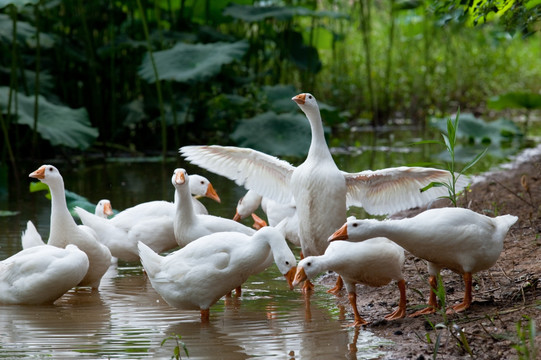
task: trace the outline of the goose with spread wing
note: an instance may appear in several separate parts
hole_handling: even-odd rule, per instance
[[[327,238],[346,221],[346,209],[352,205],[362,207],[371,214],[388,214],[409,208],[423,205],[440,196],[447,195],[446,188],[434,187],[425,192],[418,191],[432,182],[450,182],[451,174],[447,171],[438,169],[418,167],[400,167],[354,173],[347,173],[340,170],[335,163],[325,140],[323,124],[315,96],[304,92],[292,98],[306,115],[311,127],[312,137],[307,157],[303,163],[297,167],[275,157],[252,149],[244,148],[212,145],[202,146],[185,146],[180,149],[181,154],[189,161],[203,168],[229,178],[245,188],[254,190],[261,195],[282,203],[289,203],[293,198],[299,219],[299,235],[304,256],[322,255],[327,247]],[[460,176],[457,189],[464,187],[467,181]],[[307,291],[312,287],[307,280],[302,290]]]

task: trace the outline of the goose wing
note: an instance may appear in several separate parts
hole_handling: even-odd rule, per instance
[[[279,202],[286,203],[292,199],[292,194],[288,184],[295,167],[287,162],[267,154],[252,149],[226,146],[209,145],[207,146],[185,146],[180,149],[180,153],[190,162],[215,173],[226,177],[234,181],[239,185]]]
[[[363,207],[369,213],[376,215],[392,214],[406,209],[424,205],[436,198],[449,195],[446,187],[433,187],[423,193],[419,190],[433,182],[449,183],[451,179],[451,173],[445,170],[420,167],[394,167],[374,171],[368,170],[356,173],[345,173],[346,182],[348,190],[347,197],[347,205]],[[456,192],[468,185],[468,179],[463,176],[459,176],[456,186]]]

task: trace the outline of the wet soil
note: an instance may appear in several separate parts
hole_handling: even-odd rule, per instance
[[[528,319],[534,319],[536,326],[535,347],[539,359],[541,355],[541,146],[521,155],[513,162],[494,171],[473,179],[473,184],[460,200],[459,205],[490,216],[509,214],[517,215],[519,219],[508,233],[504,243],[504,249],[497,263],[490,269],[473,275],[473,304],[466,311],[445,316],[441,313],[413,318],[408,317],[388,322],[382,318],[393,311],[398,305],[399,293],[395,283],[379,288],[357,285],[357,302],[360,314],[366,320],[371,322],[366,329],[393,341],[394,345],[384,347],[387,352],[383,359],[463,359],[469,357],[479,359],[516,359],[526,354],[526,349],[530,349],[529,359],[535,359],[529,334]],[[404,275],[407,283],[408,315],[426,304],[429,287],[425,262],[406,252]],[[460,303],[463,296],[464,286],[461,276],[445,269],[442,274],[447,306]],[[339,306],[344,308],[348,317],[353,318],[345,289],[336,299]],[[324,286],[333,287],[336,275],[330,274],[319,279]],[[393,218],[413,216],[424,209],[417,209],[395,214]],[[430,207],[445,207],[451,204],[446,200],[439,200]],[[519,336],[517,330],[518,323],[525,330],[526,336]]]

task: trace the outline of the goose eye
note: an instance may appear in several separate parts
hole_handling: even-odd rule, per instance
[[[309,262],[305,265],[310,266],[311,266],[311,262]]]
[[[355,223],[351,226],[356,227],[359,225],[356,223]]]
[[[310,95],[307,97],[310,99],[312,99],[312,96]]]
[[[286,261],[285,264],[289,266],[289,261]]]
[[[50,166],[49,171],[51,171],[52,173],[53,169],[52,166],[51,168]]]
[[[204,185],[204,181],[199,182],[203,185]]]

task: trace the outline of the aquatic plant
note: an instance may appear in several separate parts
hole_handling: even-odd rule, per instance
[[[171,340],[175,340],[176,345],[173,350],[173,354],[170,359],[173,359],[179,360],[182,358],[180,352],[180,350],[181,346],[188,358],[189,356],[188,350],[186,344],[182,341],[181,340],[181,335],[175,334],[171,334],[173,335],[169,336],[162,340],[161,345],[162,347],[167,341]]]

